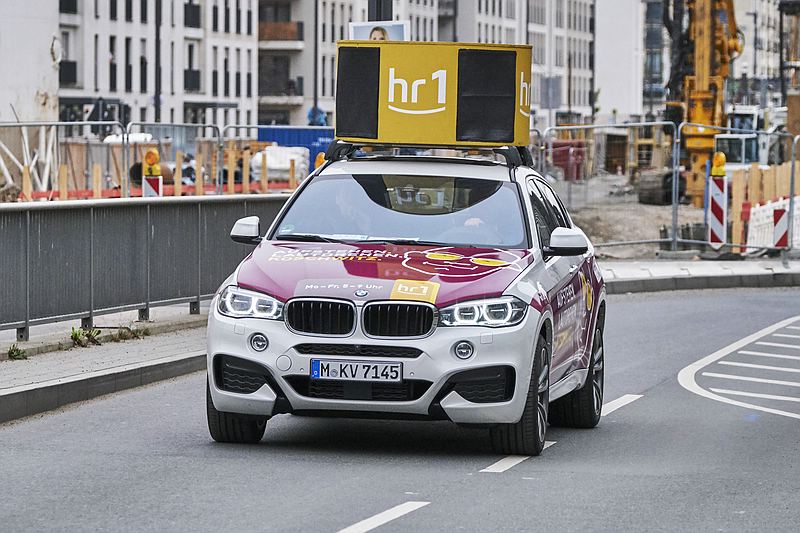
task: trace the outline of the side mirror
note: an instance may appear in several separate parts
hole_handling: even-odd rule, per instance
[[[258,216],[251,216],[249,217],[242,218],[236,221],[230,233],[230,236],[233,241],[244,244],[253,245],[260,243],[262,239],[260,235],[260,220]]]
[[[575,228],[567,228],[559,227],[552,232],[549,245],[543,249],[545,255],[554,256],[570,256],[581,255],[587,252],[589,244],[584,234],[579,230]]]

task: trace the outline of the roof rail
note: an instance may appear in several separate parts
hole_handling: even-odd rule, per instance
[[[503,156],[506,162],[506,166],[512,167],[525,166],[533,166],[533,158],[528,148],[523,146],[485,147],[478,146],[474,147],[455,146],[441,146],[386,144],[353,143],[339,140],[334,140],[326,150],[325,159],[330,162],[351,159],[360,148],[368,146],[380,147],[415,148],[438,148],[462,150],[475,149],[491,150],[496,154]]]

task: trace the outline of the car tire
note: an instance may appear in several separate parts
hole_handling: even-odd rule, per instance
[[[532,373],[525,405],[521,419],[515,424],[501,424],[490,429],[490,434],[493,450],[498,453],[513,455],[539,455],[544,448],[547,425],[548,421],[550,356],[548,344],[544,336],[540,336],[537,342]]]
[[[265,432],[268,417],[260,417],[249,415],[242,415],[217,411],[213,404],[209,386],[207,382],[207,393],[206,397],[207,407],[207,417],[209,432],[214,441],[227,443],[254,444],[259,443]]]
[[[592,350],[586,383],[582,387],[555,401],[550,404],[550,423],[554,426],[577,428],[593,428],[600,422],[603,400],[604,370],[604,349],[602,328],[598,326],[595,332],[592,346]]]

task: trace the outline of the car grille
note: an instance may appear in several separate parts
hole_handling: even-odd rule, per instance
[[[323,335],[348,335],[353,331],[355,323],[355,307],[350,303],[332,300],[293,300],[286,305],[285,318],[288,327],[296,332]]]
[[[431,382],[420,380],[406,380],[401,383],[388,383],[326,380],[312,380],[307,376],[289,376],[285,378],[298,394],[311,398],[345,400],[401,401],[413,401],[418,399],[431,387]]]
[[[218,356],[215,361],[216,381],[218,387],[224,391],[242,394],[249,394],[254,392],[261,388],[267,381],[267,373],[266,369],[255,363],[242,359],[226,356]]]
[[[452,385],[452,389],[468,401],[476,403],[487,403],[508,401],[513,397],[515,372],[511,367],[501,366],[499,367],[492,367],[462,372],[452,377],[448,380]]]
[[[363,328],[367,335],[378,337],[415,337],[424,336],[430,333],[434,327],[435,311],[432,306],[414,303],[375,303],[365,305],[363,312]]]
[[[342,344],[312,344],[308,343],[298,345],[294,347],[297,352],[306,355],[347,356],[355,356],[385,358],[415,358],[422,354],[421,349],[406,347]]]

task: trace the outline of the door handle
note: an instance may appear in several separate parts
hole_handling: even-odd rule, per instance
[[[578,268],[578,265],[571,265],[569,269],[569,273],[571,274],[575,272]]]

